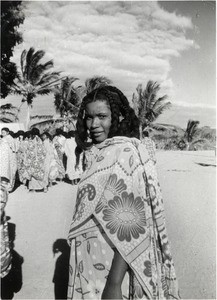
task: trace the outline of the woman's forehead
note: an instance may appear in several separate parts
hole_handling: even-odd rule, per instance
[[[102,111],[106,111],[110,110],[110,106],[104,99],[102,100],[98,100],[91,102],[86,105],[85,111],[89,112],[90,111],[97,112]]]

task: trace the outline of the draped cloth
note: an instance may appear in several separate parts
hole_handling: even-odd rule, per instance
[[[115,247],[129,266],[129,272],[128,291],[122,287],[123,295],[131,299],[178,299],[178,287],[166,229],[162,196],[159,184],[154,160],[150,156],[145,146],[136,138],[116,137],[105,140],[98,148],[92,147],[86,154],[89,166],[82,176],[79,184],[74,214],[70,229],[68,238],[71,245],[71,256],[70,260],[68,298],[90,299],[89,298],[101,299],[101,294],[107,278],[105,271],[110,269],[111,264],[109,260],[109,253],[101,259],[101,257],[108,247],[110,252]],[[100,284],[93,289],[92,286],[93,276],[98,277]],[[86,239],[86,255],[80,253]],[[95,234],[95,243],[91,245],[91,240]],[[85,271],[84,266],[88,266],[90,271]],[[97,241],[103,249],[98,248]],[[95,266],[91,270],[89,266]],[[102,239],[107,242],[103,244]],[[95,262],[90,262],[95,258]]]
[[[48,139],[47,139],[43,142],[45,149],[46,155],[44,164],[45,174],[45,180],[47,180],[47,185],[52,182],[58,178],[63,178],[65,173],[65,171],[62,163],[60,160],[55,147],[53,143]]]
[[[17,161],[16,157],[14,140],[10,135],[6,135],[8,136],[3,137],[0,142],[0,159],[1,157],[0,166],[0,172],[2,177],[6,177],[10,181],[10,185],[9,190],[10,192],[13,188],[15,183],[15,177],[17,169]]]
[[[5,214],[5,207],[7,203],[8,199],[8,189],[5,183],[4,185],[0,179],[0,208],[1,216],[0,231],[1,235],[0,248],[1,253],[0,262],[1,260],[0,277],[2,278],[6,276],[9,272],[11,269],[12,264],[11,263],[12,258],[11,255],[9,238],[8,225],[7,218]]]
[[[66,139],[66,141],[64,145],[64,151],[67,157],[66,174],[67,174],[69,179],[72,180],[80,178],[81,174],[81,172],[80,168],[76,169],[75,170],[76,161],[76,157],[75,153],[76,145],[75,138],[73,137]]]
[[[27,140],[23,140],[21,141],[20,141],[17,153],[18,172],[19,176],[19,180],[24,184],[26,183],[26,181],[31,179],[30,170],[30,164],[28,158],[27,160],[28,154],[28,142]]]
[[[41,139],[37,136],[34,137],[34,138],[28,141],[28,144],[26,158],[26,168],[28,169],[29,177],[29,184],[28,186],[29,190],[38,190],[43,189],[47,187],[47,181],[45,177],[45,163],[46,153],[45,148]]]

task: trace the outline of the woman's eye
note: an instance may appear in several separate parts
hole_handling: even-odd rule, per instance
[[[100,114],[99,119],[103,119],[107,116],[104,115],[101,115]]]

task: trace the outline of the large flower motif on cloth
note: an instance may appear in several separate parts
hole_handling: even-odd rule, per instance
[[[112,174],[108,179],[106,184],[104,192],[96,208],[96,213],[98,213],[107,205],[108,201],[114,198],[114,196],[119,195],[125,190],[127,189],[127,187],[123,179],[120,179],[118,180],[117,174]]]
[[[133,193],[128,194],[126,191],[122,192],[120,197],[116,195],[112,200],[108,201],[108,204],[104,210],[103,208],[103,219],[106,223],[106,227],[110,232],[112,234],[117,234],[117,238],[121,241],[125,241],[130,242],[132,238],[134,239],[138,239],[140,234],[145,234],[146,219],[145,214],[144,204],[140,196],[135,198]]]

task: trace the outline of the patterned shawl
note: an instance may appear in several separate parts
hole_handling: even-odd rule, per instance
[[[88,167],[82,176],[79,185],[75,210],[69,233],[69,241],[80,234],[97,229],[97,221],[133,271],[136,279],[149,299],[160,299],[179,298],[176,278],[166,230],[163,203],[161,192],[156,173],[155,162],[151,157],[145,146],[137,138],[115,137],[103,142],[98,149],[94,147],[88,151],[87,156],[91,157]]]
[[[43,180],[45,174],[44,165],[46,154],[45,148],[40,138],[36,136],[34,139],[28,141],[28,146],[26,156],[26,167],[28,171],[30,178],[32,177],[36,179],[37,180]]]

